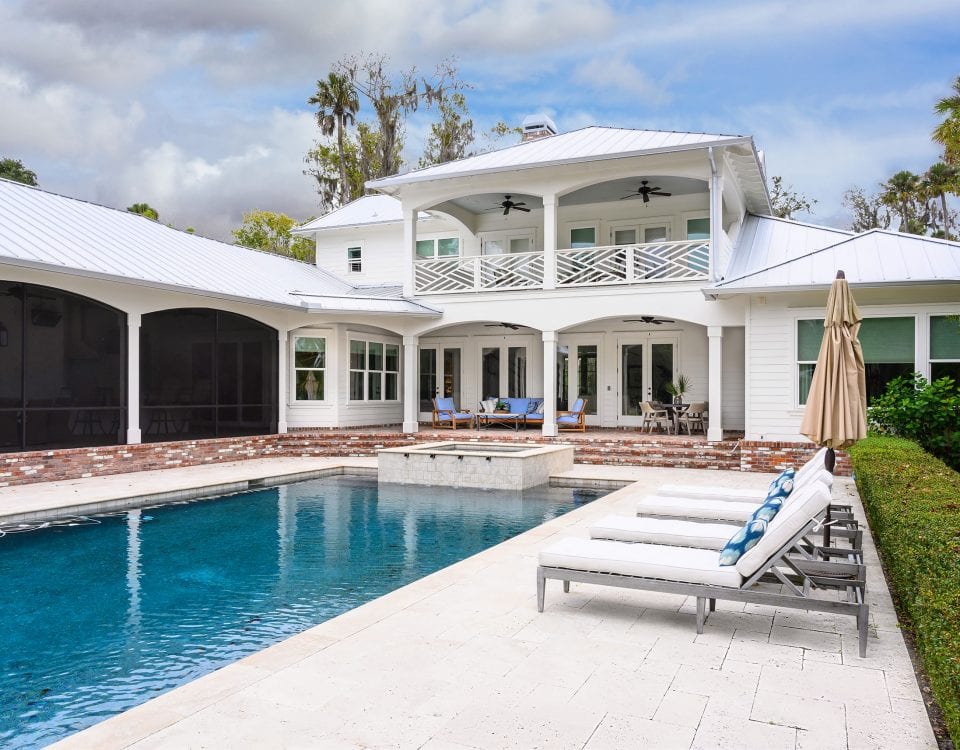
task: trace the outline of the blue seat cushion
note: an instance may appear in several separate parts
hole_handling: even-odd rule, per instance
[[[444,411],[438,413],[438,418],[442,421],[453,419],[465,419],[472,418],[472,414],[464,412],[458,412]]]
[[[578,423],[579,419],[577,415],[561,415],[555,420],[559,423]]]
[[[756,545],[767,529],[767,522],[763,520],[755,520],[751,519],[728,541],[720,552],[719,565],[724,566],[734,565],[744,553]]]
[[[452,412],[456,409],[453,398],[449,397],[445,397],[441,398],[439,397],[435,399],[436,403],[436,407],[438,411],[447,411]]]

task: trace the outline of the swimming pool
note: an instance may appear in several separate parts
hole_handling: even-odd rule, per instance
[[[0,609],[4,614],[0,637],[0,747],[43,746],[243,657],[562,514],[605,492],[541,486],[519,493],[380,484],[372,477],[330,477],[206,500],[146,508],[95,518],[87,525],[59,526],[0,538]]]

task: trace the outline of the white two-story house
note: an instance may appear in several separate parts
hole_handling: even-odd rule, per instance
[[[720,440],[725,430],[743,432],[749,440],[795,440],[819,342],[826,292],[838,269],[844,270],[866,319],[861,331],[871,395],[897,374],[960,375],[960,244],[882,231],[861,234],[771,218],[763,158],[750,137],[592,127],[560,134],[547,120],[528,122],[524,143],[370,183],[371,194],[297,229],[317,240],[316,267],[190,235],[130,214],[0,180],[0,450],[264,434],[299,429],[395,424],[412,433],[430,416],[432,397],[448,396],[467,410],[492,397],[544,398],[543,435],[557,434],[556,412],[585,396],[588,425],[631,428],[640,424],[640,402],[666,399],[665,386],[684,374],[691,384],[684,399],[709,403],[708,440]]]

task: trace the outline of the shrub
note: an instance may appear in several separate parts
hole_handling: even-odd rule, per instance
[[[953,739],[960,740],[960,475],[912,441],[892,437],[871,437],[849,448],[858,486],[875,539],[897,599],[901,618],[914,635],[918,652]]]
[[[916,441],[924,448],[954,468],[960,470],[960,389],[951,378],[945,377],[929,383],[917,372],[911,376],[897,378],[889,383],[884,393],[874,400],[869,410],[869,419],[874,430],[882,434],[896,435]]]

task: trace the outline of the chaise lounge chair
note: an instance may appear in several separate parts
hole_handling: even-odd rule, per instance
[[[585,432],[585,418],[586,398],[581,396],[577,398],[570,410],[557,412],[556,421],[558,430],[578,431]]]
[[[466,424],[469,428],[474,424],[474,414],[468,410],[460,411],[456,409],[453,398],[438,398],[432,399],[433,405],[432,424],[433,428],[450,428],[455,430],[459,424]]]
[[[662,592],[695,597],[697,602],[697,632],[702,633],[708,606],[712,613],[718,599],[851,615],[857,620],[860,657],[866,656],[868,616],[865,567],[860,562],[836,562],[796,558],[789,555],[798,543],[818,525],[818,514],[829,502],[829,489],[818,481],[796,491],[798,495],[775,516],[756,546],[746,551],[734,565],[721,567],[717,551],[654,544],[571,538],[564,539],[540,552],[537,573],[537,604],[539,613],[544,611],[546,579],[562,580],[564,591],[569,591],[570,581]],[[814,598],[811,594],[814,588],[846,591],[848,600]],[[758,590],[754,585],[761,582],[779,583],[786,593]]]

